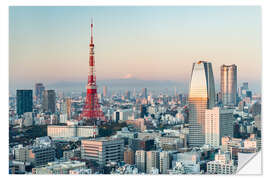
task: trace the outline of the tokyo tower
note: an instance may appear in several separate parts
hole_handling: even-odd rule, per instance
[[[97,94],[97,87],[96,83],[95,66],[94,51],[93,34],[93,21],[91,21],[91,38],[89,46],[90,47],[89,60],[88,82],[87,87],[87,92],[85,104],[80,118],[84,120],[85,124],[90,125],[98,125],[102,123],[106,122],[106,118],[105,118],[100,106]]]

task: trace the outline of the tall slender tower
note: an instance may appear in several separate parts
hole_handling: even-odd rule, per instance
[[[237,90],[237,66],[233,64],[234,65],[222,65],[220,69],[221,75],[221,81],[220,87],[222,100],[222,104],[225,106],[236,106]]]
[[[91,38],[89,48],[90,46],[89,65],[88,79],[86,99],[82,114],[81,113],[81,118],[84,119],[86,124],[93,125],[97,125],[101,123],[101,122],[105,122],[106,120],[100,106],[97,94],[97,89],[96,80],[95,69],[94,52],[93,33],[93,23],[91,20]]]
[[[215,103],[215,89],[214,78],[212,70],[212,63],[204,61],[200,61],[193,64],[190,85],[188,101],[189,103],[189,123],[190,127],[189,132],[189,146],[194,147],[201,146],[205,144],[205,110],[214,107]]]

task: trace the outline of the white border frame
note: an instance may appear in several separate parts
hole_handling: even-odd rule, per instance
[[[262,6],[262,26],[263,30],[262,35],[262,53],[263,57],[262,82],[262,128],[262,142],[263,152],[262,166],[266,167],[265,162],[270,159],[267,149],[269,149],[269,143],[263,139],[268,139],[269,135],[270,121],[269,116],[266,112],[270,106],[269,102],[268,102],[270,94],[269,84],[266,79],[269,75],[269,70],[268,70],[270,58],[269,54],[270,50],[269,37],[270,30],[269,26],[270,12],[269,0],[180,0],[137,0],[101,0],[92,2],[88,2],[85,0],[41,0],[37,1],[33,0],[26,0],[22,1],[18,0],[8,1],[5,0],[0,2],[1,3],[0,16],[1,20],[0,33],[1,31],[0,41],[1,45],[0,50],[0,80],[1,84],[0,101],[0,108],[1,118],[0,120],[2,124],[1,129],[1,140],[2,144],[1,153],[2,161],[0,171],[5,178],[45,178],[60,178],[57,176],[26,176],[8,175],[8,131],[8,85],[9,81],[8,76],[8,57],[9,31],[8,8],[13,5],[20,6],[86,6],[97,5],[116,6],[121,5],[130,6],[134,5],[138,6],[147,6],[152,5],[157,6],[182,5],[191,5],[204,6],[208,5],[227,6]],[[78,176],[81,178],[96,178],[101,179],[105,178],[126,179],[127,176],[110,176],[104,175],[99,176],[93,175],[91,176]],[[247,178],[263,178],[269,175],[269,171],[266,170],[262,172],[264,175],[255,177],[251,175],[244,177]],[[197,179],[198,176],[189,176],[168,176],[168,178],[186,178]],[[199,178],[205,178],[209,179],[216,178],[216,175],[212,176],[206,175],[200,175]],[[128,178],[134,179],[137,178],[148,178],[148,176],[128,176]],[[157,176],[150,176],[156,178],[164,178],[165,175],[159,175]],[[231,178],[243,178],[235,175],[228,177]],[[65,178],[74,178],[74,176],[65,176]],[[228,178],[227,176],[219,176],[218,178]]]

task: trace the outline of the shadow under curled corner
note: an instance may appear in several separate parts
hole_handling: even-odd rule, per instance
[[[238,166],[236,174],[239,175],[262,175],[262,166],[261,151],[260,151],[256,153],[239,153],[238,156]]]

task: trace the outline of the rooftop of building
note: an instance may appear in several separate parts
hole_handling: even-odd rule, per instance
[[[38,168],[54,169],[63,169],[67,168],[66,169],[79,166],[85,166],[86,163],[84,162],[73,160],[63,161],[65,160],[57,160],[59,161],[49,162],[47,165],[39,167]]]
[[[103,142],[113,141],[122,140],[120,138],[106,137],[97,137],[99,138],[85,139],[81,141],[88,141]]]

